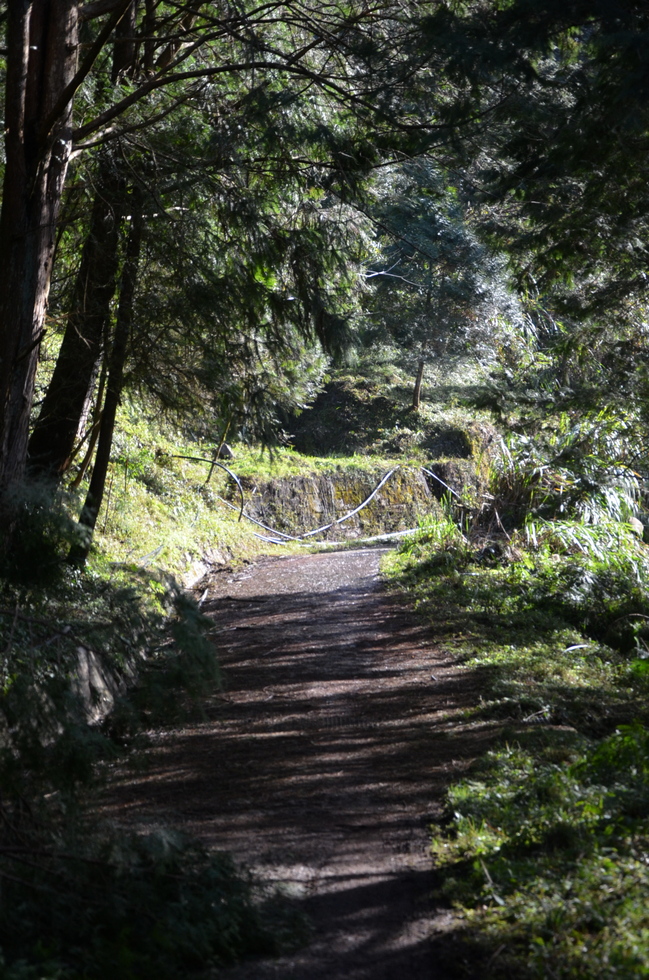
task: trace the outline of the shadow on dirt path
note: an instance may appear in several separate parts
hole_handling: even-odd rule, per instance
[[[141,824],[174,822],[215,848],[227,850],[266,879],[280,885],[311,918],[314,932],[309,946],[280,959],[245,964],[222,975],[230,980],[325,980],[440,980],[430,939],[444,929],[446,914],[432,906],[433,871],[427,854],[428,825],[439,809],[444,789],[484,748],[493,731],[462,725],[461,710],[479,698],[474,675],[457,669],[431,642],[425,625],[380,586],[379,562],[385,548],[267,559],[235,575],[215,575],[203,608],[214,621],[213,636],[221,651],[225,689],[206,704],[207,719],[201,724],[154,733],[145,772],[116,777],[107,810],[115,818]]]

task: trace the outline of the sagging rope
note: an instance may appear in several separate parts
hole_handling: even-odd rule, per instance
[[[336,521],[298,536],[292,536],[269,527],[244,512],[245,503],[243,487],[239,478],[230,468],[214,459],[181,455],[164,454],[174,458],[209,463],[210,471],[205,486],[209,481],[215,466],[224,469],[237,485],[241,498],[241,507],[237,508],[219,495],[215,495],[220,502],[230,509],[238,513],[238,522],[243,518],[276,536],[271,538],[253,531],[254,535],[264,542],[282,545],[292,542],[304,546],[308,543],[302,540],[342,523],[359,513],[371,500],[393,474],[404,467],[398,465],[388,472],[362,504]],[[364,544],[401,537],[416,533],[420,528],[412,528],[401,531],[393,532],[353,540],[355,544]],[[418,467],[428,476],[432,477],[463,504],[461,497],[437,475],[425,467]],[[137,562],[140,567],[144,567],[163,550],[164,544],[162,544]],[[322,547],[334,547],[345,542],[335,541],[319,542]],[[110,564],[121,565],[117,562]]]
[[[235,507],[228,501],[216,494],[219,501],[232,510],[239,512],[239,522],[242,517],[275,536],[270,538],[253,531],[254,535],[267,543],[280,544],[286,544],[290,542],[301,544],[305,543],[304,539],[328,530],[345,522],[357,514],[366,507],[394,473],[403,468],[401,464],[394,467],[384,476],[366,499],[357,507],[340,518],[327,524],[295,536],[277,530],[246,514],[244,510],[243,488],[238,477],[225,464],[215,463],[228,473],[235,481],[240,491],[242,503],[240,509]],[[425,467],[417,467],[428,476],[434,479],[463,504],[461,497],[452,488],[433,472]],[[357,539],[358,544],[414,533],[418,530],[414,528],[403,531],[361,539]],[[211,474],[215,461],[202,457],[176,456],[178,458],[203,462],[209,462],[212,466]],[[328,542],[328,544],[336,544],[341,542]]]
[[[329,529],[334,526],[341,524],[354,516],[368,504],[387,481],[401,466],[396,466],[386,474],[372,492],[361,505],[339,519],[333,521],[328,524],[316,529],[307,532],[299,536],[296,540],[301,540],[305,538]]]

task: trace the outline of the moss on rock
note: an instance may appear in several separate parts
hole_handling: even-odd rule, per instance
[[[385,474],[382,468],[364,470],[336,470],[326,473],[268,481],[257,486],[246,506],[246,513],[270,527],[288,534],[298,535],[341,518],[362,504],[372,492]],[[416,467],[403,467],[393,474],[367,506],[348,520],[323,533],[318,539],[356,538],[402,530],[416,526],[420,516],[439,512],[439,505],[423,473]]]

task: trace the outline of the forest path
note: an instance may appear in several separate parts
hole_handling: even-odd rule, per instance
[[[223,669],[224,690],[208,700],[203,723],[155,732],[144,772],[115,774],[107,810],[115,818],[137,824],[174,823],[215,848],[227,851],[294,897],[314,925],[311,944],[281,959],[258,961],[225,971],[228,980],[442,980],[429,940],[444,927],[445,914],[432,906],[433,873],[428,849],[430,821],[438,812],[446,785],[485,748],[486,730],[462,723],[462,710],[478,698],[473,675],[460,670],[436,648],[425,625],[399,600],[389,596],[378,578],[382,548],[265,559],[239,573],[214,575],[203,610],[212,618]]]

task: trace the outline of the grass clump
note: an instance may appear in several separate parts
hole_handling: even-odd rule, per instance
[[[649,871],[645,857],[649,838],[649,710],[647,706],[647,627],[649,612],[649,562],[643,545],[624,524],[609,520],[595,527],[572,520],[530,522],[508,535],[475,538],[449,520],[425,527],[391,559],[390,576],[417,604],[446,648],[482,677],[482,702],[465,714],[467,722],[491,726],[499,746],[477,763],[467,777],[449,790],[445,818],[433,828],[433,852],[440,871],[440,891],[455,906],[461,928],[455,939],[442,942],[451,975],[474,976],[477,965],[486,977],[634,978],[649,975]]]
[[[649,871],[646,860],[649,826],[649,735],[642,725],[624,726],[600,743],[586,747],[576,737],[562,762],[557,762],[557,741],[550,738],[524,748],[524,741],[488,755],[478,775],[453,788],[449,794],[450,824],[433,842],[433,852],[444,873],[443,893],[462,908],[469,936],[489,966],[490,976],[583,978],[642,977],[649,968]]]

